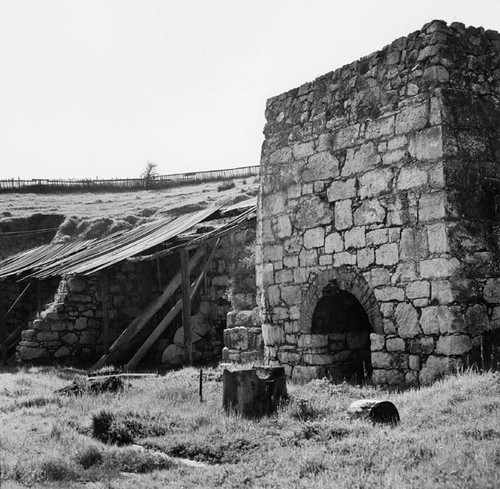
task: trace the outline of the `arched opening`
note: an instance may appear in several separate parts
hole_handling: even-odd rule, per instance
[[[328,351],[334,361],[328,367],[332,380],[339,381],[345,380],[360,383],[371,373],[370,334],[372,330],[368,316],[362,305],[354,295],[344,290],[333,290],[328,287],[323,290],[323,296],[318,300],[312,316],[311,333],[328,335]]]

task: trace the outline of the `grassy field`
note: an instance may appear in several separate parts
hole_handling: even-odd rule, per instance
[[[29,486],[37,487],[138,488],[332,488],[500,488],[500,375],[496,373],[465,373],[447,378],[429,387],[397,393],[390,393],[369,387],[361,388],[345,384],[335,385],[319,379],[306,385],[288,385],[290,400],[275,416],[256,421],[225,415],[221,408],[222,398],[221,370],[205,370],[205,401],[200,403],[198,397],[198,370],[186,369],[159,377],[127,380],[123,392],[64,396],[53,392],[80,377],[76,371],[47,368],[32,368],[0,373],[0,456],[2,471],[2,488]],[[363,398],[390,399],[398,407],[402,422],[394,428],[371,424],[367,421],[346,419],[345,411],[350,402]],[[199,462],[189,465],[185,461]]]
[[[232,203],[235,198],[246,192],[253,196],[258,186],[255,176],[248,179],[236,179],[232,187],[226,182],[208,182],[194,185],[175,187],[167,189],[112,192],[56,193],[48,194],[18,193],[0,193],[0,221],[13,219],[24,218],[36,213],[49,214],[60,214],[85,218],[99,218],[106,217],[111,219],[124,218],[132,216],[136,218],[167,215],[171,212],[177,213],[185,206],[199,205],[207,207],[216,203]]]

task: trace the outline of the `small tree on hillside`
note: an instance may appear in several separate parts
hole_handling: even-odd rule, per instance
[[[158,176],[157,165],[156,163],[149,161],[146,164],[144,169],[141,175],[141,178],[143,178],[145,182],[145,187],[149,187],[154,179]]]

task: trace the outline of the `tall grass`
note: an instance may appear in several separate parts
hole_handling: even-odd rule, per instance
[[[304,385],[289,385],[290,401],[273,416],[253,421],[234,415],[227,416],[221,408],[222,385],[217,371],[207,371],[205,383],[205,403],[198,400],[198,371],[186,369],[162,377],[131,380],[122,392],[64,398],[53,393],[71,380],[54,369],[32,369],[0,375],[0,453],[3,479],[28,485],[56,483],[65,488],[76,481],[101,481],[108,487],[240,488],[244,487],[385,488],[428,487],[487,488],[500,487],[500,375],[491,372],[482,374],[468,372],[446,378],[430,387],[390,393],[373,387],[362,388],[320,380]],[[388,399],[396,405],[401,415],[401,424],[395,428],[371,424],[367,421],[347,419],[345,412],[351,402],[361,398]],[[95,433],[96,420],[106,420],[102,438]],[[179,458],[198,462],[193,466],[186,466]]]

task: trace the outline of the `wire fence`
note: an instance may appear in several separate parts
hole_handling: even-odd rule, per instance
[[[101,191],[105,190],[112,191],[128,190],[157,189],[214,181],[238,178],[246,178],[259,175],[260,165],[229,169],[161,175],[145,178],[87,179],[6,179],[0,180],[0,192],[26,192],[45,193],[67,191]]]

